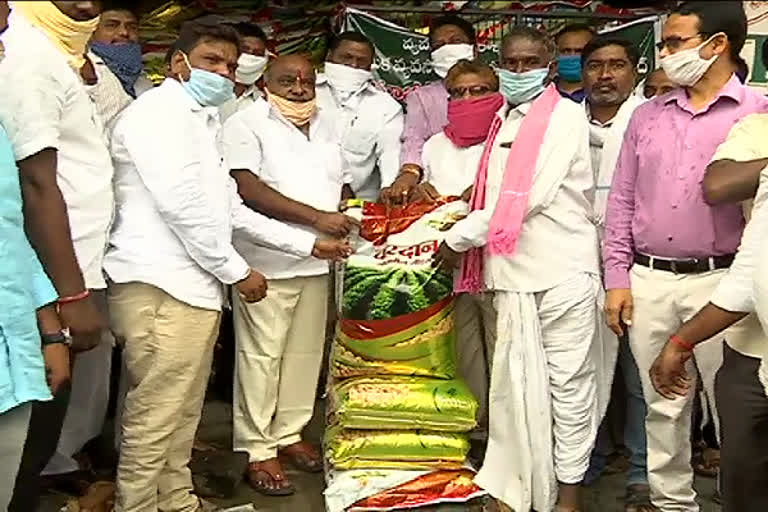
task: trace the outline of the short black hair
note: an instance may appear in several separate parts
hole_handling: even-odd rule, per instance
[[[170,47],[166,55],[166,64],[170,63],[173,56],[177,51],[181,51],[188,55],[196,47],[203,41],[208,40],[222,41],[231,43],[236,46],[238,54],[241,53],[240,39],[238,33],[233,27],[224,24],[195,21],[190,21],[182,25],[177,39]]]
[[[102,2],[102,13],[109,11],[123,11],[128,12],[132,15],[138,20],[140,19],[139,11],[136,5],[136,2],[130,2],[126,0],[106,0]]]
[[[365,44],[370,48],[372,55],[375,55],[375,50],[372,41],[366,36],[360,32],[354,31],[346,31],[332,36],[328,44],[328,53],[335,51],[345,41]]]
[[[727,35],[730,45],[730,55],[733,62],[738,63],[740,59],[740,53],[744,46],[747,34],[747,18],[742,2],[726,1],[688,1],[681,4],[671,12],[683,16],[696,15],[699,19],[699,32],[704,36],[710,36],[721,32]]]
[[[585,23],[573,23],[566,26],[556,33],[555,37],[555,41],[558,41],[560,37],[566,34],[572,33],[583,32],[587,32],[595,36],[596,32],[594,28],[590,25]]]
[[[262,28],[258,25],[253,23],[245,22],[242,22],[231,25],[237,32],[241,38],[247,37],[251,37],[256,38],[262,40],[266,45],[267,41],[267,37],[266,34]]]
[[[601,49],[610,46],[620,46],[624,49],[631,64],[636,69],[640,59],[640,54],[636,45],[632,42],[624,38],[612,36],[598,36],[588,43],[582,52],[581,57],[582,68],[584,67],[588,59],[592,54]]]
[[[448,14],[446,15],[438,16],[431,21],[429,29],[430,44],[432,41],[432,37],[438,29],[444,26],[456,26],[465,34],[470,41],[471,44],[475,44],[476,40],[476,35],[474,27],[469,21],[455,14]]]
[[[518,39],[526,39],[533,42],[542,44],[546,51],[550,60],[554,60],[556,53],[556,46],[554,41],[550,35],[544,31],[527,25],[515,25],[507,32],[502,41],[501,48],[503,49],[511,40]]]

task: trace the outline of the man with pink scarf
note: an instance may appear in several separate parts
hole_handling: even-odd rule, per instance
[[[502,43],[499,79],[508,106],[492,122],[474,186],[469,216],[450,229],[436,259],[436,265],[453,266],[461,259],[462,265],[457,280],[457,291],[492,293],[497,319],[490,344],[494,351],[491,375],[489,441],[484,464],[475,481],[506,506],[518,511],[531,510],[571,512],[583,511],[581,487],[599,423],[597,367],[601,365],[593,356],[599,282],[598,243],[590,199],[594,186],[588,136],[589,130],[582,106],[562,98],[550,82],[556,68],[554,43],[545,33],[526,27],[514,28]]]

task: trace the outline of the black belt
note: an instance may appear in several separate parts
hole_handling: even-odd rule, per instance
[[[687,259],[679,260],[658,258],[638,253],[634,253],[634,263],[656,270],[666,271],[681,274],[685,274],[702,273],[730,267],[736,255],[732,254],[699,259]]]

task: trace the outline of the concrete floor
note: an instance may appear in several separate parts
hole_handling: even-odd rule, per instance
[[[281,498],[265,497],[254,491],[243,481],[238,487],[234,498],[227,500],[211,500],[223,506],[233,506],[252,503],[258,512],[325,512],[323,496],[324,481],[322,475],[309,475],[286,468],[288,474],[298,489],[295,495]],[[214,401],[206,404],[203,421],[200,429],[199,438],[212,446],[226,450],[231,442],[231,407],[224,402]],[[617,474],[604,477],[587,490],[587,503],[585,512],[623,512],[624,474]],[[700,495],[701,512],[719,512],[720,508],[711,501],[714,490],[714,479],[699,479],[696,485]],[[429,509],[430,511],[449,512],[480,512],[484,510],[483,500],[467,505],[460,506],[452,505]],[[318,403],[318,412],[307,430],[307,438],[318,442],[323,429],[321,409],[323,404]],[[67,498],[60,496],[46,496],[41,508],[41,512],[58,512]]]

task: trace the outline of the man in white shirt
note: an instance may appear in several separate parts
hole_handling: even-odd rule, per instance
[[[300,438],[302,430],[312,416],[316,386],[322,358],[328,296],[328,264],[311,257],[299,257],[256,246],[241,236],[235,235],[235,245],[251,265],[259,267],[268,279],[269,289],[266,299],[258,304],[247,304],[236,296],[233,304],[237,350],[234,407],[234,449],[249,452],[248,480],[255,489],[267,495],[286,495],[294,492],[293,485],[286,478],[277,456],[279,452],[301,470],[315,472],[323,470],[321,459],[315,449]],[[343,166],[333,118],[316,105],[314,70],[310,62],[301,55],[280,56],[272,62],[265,76],[267,101],[257,103],[228,119],[223,132],[225,154],[245,203],[273,217],[300,225],[307,235],[336,230],[341,237],[353,226],[352,220],[343,215],[326,213],[337,209],[344,188],[348,189],[352,178]],[[321,228],[311,221],[314,211],[327,220]]]
[[[200,416],[224,297],[224,284],[233,284],[238,301],[254,302],[264,298],[267,284],[263,276],[248,265],[231,244],[233,231],[248,240],[305,258],[312,254],[329,257],[347,254],[343,243],[318,241],[315,236],[259,215],[241,204],[218,144],[218,107],[232,96],[239,45],[238,35],[231,27],[187,23],[169,53],[170,77],[159,87],[142,95],[121,115],[115,127],[111,147],[115,165],[115,188],[118,208],[104,267],[111,280],[109,301],[113,332],[125,342],[123,354],[128,386],[123,413],[115,511],[169,510],[191,512],[202,509],[192,490],[191,476],[187,466]]]
[[[476,479],[479,485],[514,510],[552,510],[573,512],[582,510],[581,488],[599,423],[596,370],[591,351],[597,318],[597,296],[599,285],[598,243],[589,195],[594,187],[588,140],[588,126],[583,106],[561,97],[553,85],[545,87],[554,74],[555,46],[547,34],[527,27],[514,27],[502,43],[499,77],[502,91],[510,106],[493,141],[487,171],[484,207],[473,202],[474,210],[448,232],[437,259],[440,264],[453,266],[461,253],[484,247],[489,242],[497,205],[522,196],[527,202],[514,252],[483,257],[485,289],[494,293],[494,305],[498,315],[491,376],[489,441],[484,464]],[[532,168],[515,170],[533,175],[530,192],[507,190],[507,160],[511,150],[526,158]],[[541,141],[538,147],[514,146],[518,137],[533,137],[531,130],[537,131]],[[546,113],[550,119],[527,119],[531,109]]]
[[[374,85],[371,70],[374,58],[374,45],[360,32],[348,31],[334,37],[330,42],[323,75],[318,76],[316,89],[318,106],[336,119],[337,132],[340,138],[342,153],[352,175],[351,187],[356,197],[371,201],[378,200],[381,188],[390,186],[398,174],[404,118],[402,108],[391,96]]]
[[[224,122],[235,113],[244,110],[262,97],[260,86],[262,82],[262,76],[268,63],[267,37],[263,30],[257,25],[250,23],[244,22],[233,25],[240,35],[242,52],[238,60],[238,66],[236,71],[235,92],[235,98],[222,105],[221,109],[222,122]]]
[[[737,322],[725,339],[723,363],[716,377],[715,390],[720,423],[721,448],[720,485],[724,511],[758,512],[768,509],[768,441],[765,434],[768,423],[768,375],[765,371],[765,357],[768,353],[768,338],[765,333],[766,295],[764,265],[765,234],[768,229],[768,155],[764,142],[768,131],[768,114],[754,114],[746,117],[732,128],[727,140],[719,147],[708,169],[703,183],[705,199],[711,204],[742,202],[754,198],[754,204],[745,208],[746,218],[751,217],[744,231],[740,248],[731,267],[721,280],[708,304],[680,328],[667,344],[651,369],[654,387],[667,398],[674,399],[687,394],[689,387],[688,372],[694,346],[704,342]],[[763,325],[759,324],[756,311]]]
[[[6,57],[0,65],[0,121],[8,132],[20,171],[27,233],[59,295],[61,320],[72,332],[75,351],[86,351],[98,344],[106,324],[105,315],[99,311],[94,295],[107,286],[102,273],[102,262],[113,211],[112,164],[103,136],[102,127],[79,73],[85,61],[86,45],[98,23],[99,2],[42,2],[15,2],[9,21],[9,28],[1,35]],[[36,404],[29,431],[44,434],[26,445],[24,457],[17,482],[25,482],[15,492],[11,510],[36,510],[39,489],[39,474],[56,448],[69,397],[69,389],[62,389],[52,402]]]

